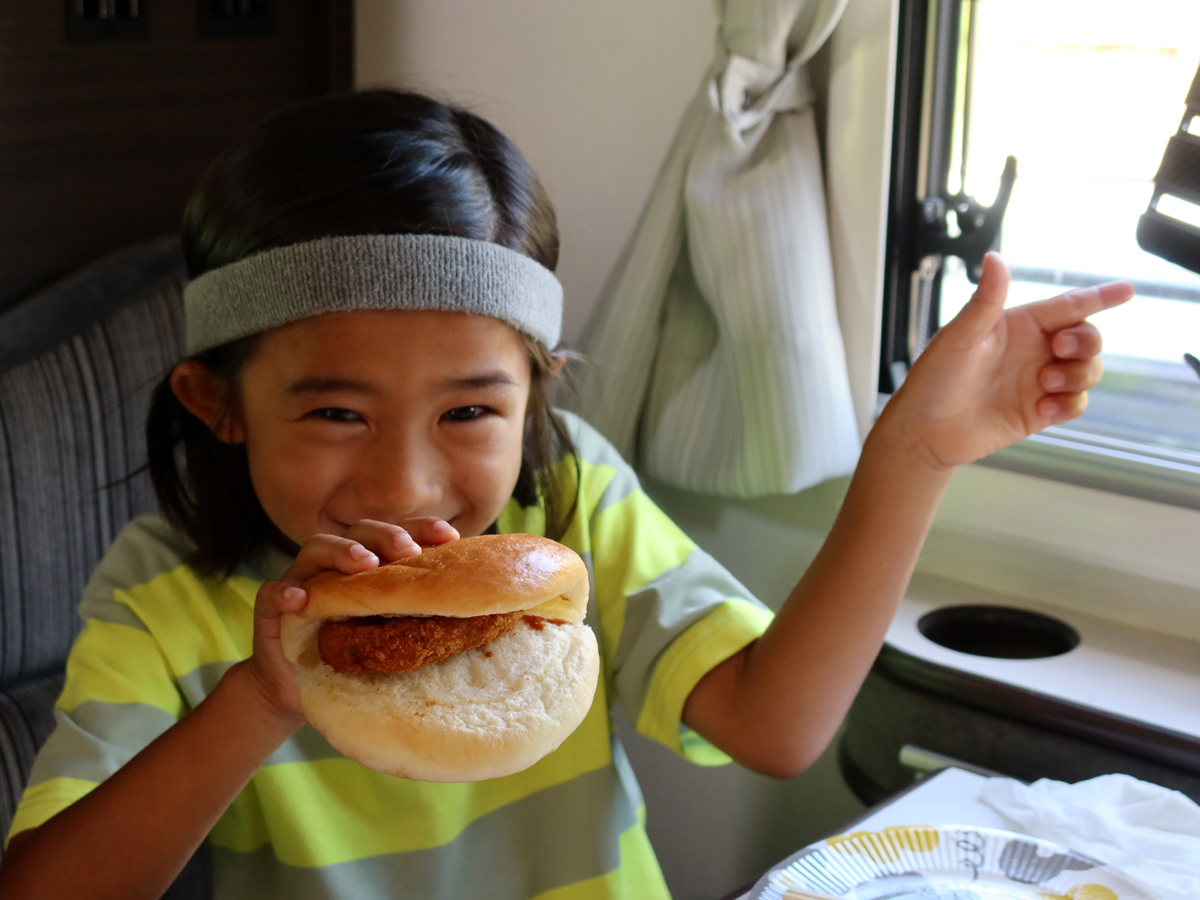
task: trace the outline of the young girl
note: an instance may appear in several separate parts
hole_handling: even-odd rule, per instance
[[[490,125],[467,113],[412,94],[373,92],[317,99],[283,111],[244,135],[208,171],[187,209],[183,237],[192,281],[187,290],[188,354],[158,389],[148,423],[150,465],[163,513],[134,520],[120,535],[88,584],[55,731],[39,757],[15,819],[0,879],[5,898],[158,898],[207,836],[216,898],[651,898],[668,896],[642,826],[642,801],[608,715],[619,702],[640,732],[703,764],[733,759],[757,771],[786,778],[809,766],[831,739],[880,646],[953,468],[1079,413],[1100,373],[1100,337],[1085,316],[1128,299],[1129,285],[1112,284],[1005,311],[1006,269],[990,255],[976,297],[932,341],[871,432],[839,517],[818,557],[774,618],[653,506],[617,454],[580,419],[550,410],[546,393],[561,321],[555,217],[543,188],[514,147]],[[488,531],[545,533],[582,553],[593,577],[588,619],[602,646],[603,674],[590,715],[560,749],[521,774],[476,784],[426,784],[381,776],[339,755],[304,721],[279,643],[279,615],[305,606],[304,582],[322,570],[361,571],[447,541]]]

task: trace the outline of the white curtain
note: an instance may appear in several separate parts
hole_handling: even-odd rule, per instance
[[[701,91],[688,110],[637,228],[585,330],[581,348],[594,365],[581,378],[580,405],[585,416],[643,471],[665,482],[700,492],[742,497],[796,491],[854,469],[859,443],[836,307],[821,167],[806,63],[830,35],[847,0],[723,0],[717,58]]]

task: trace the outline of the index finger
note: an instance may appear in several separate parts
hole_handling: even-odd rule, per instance
[[[300,586],[322,571],[335,570],[345,574],[351,574],[377,567],[380,562],[378,556],[356,541],[343,537],[327,534],[318,534],[304,543],[291,567],[280,580],[293,585]]]
[[[433,547],[459,538],[459,533],[455,528],[443,519],[435,517],[415,517],[401,520],[398,525],[406,530],[416,543],[423,547]]]
[[[1125,303],[1134,296],[1134,287],[1127,281],[1113,281],[1090,287],[1073,289],[1056,297],[1018,307],[1028,312],[1044,332],[1051,333],[1081,323],[1089,316]]]

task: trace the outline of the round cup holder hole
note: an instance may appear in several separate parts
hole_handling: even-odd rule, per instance
[[[1058,656],[1073,650],[1081,642],[1078,632],[1065,622],[1033,611],[1003,606],[964,605],[940,608],[926,614],[918,620],[917,627],[922,635],[942,647],[976,656],[1007,659],[1034,659]]]

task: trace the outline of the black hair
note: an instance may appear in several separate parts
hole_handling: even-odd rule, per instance
[[[185,210],[182,238],[189,276],[194,277],[262,251],[324,237],[363,234],[436,234],[490,241],[525,254],[553,271],[557,265],[559,244],[555,214],[546,191],[520,152],[498,129],[472,113],[412,92],[376,90],[327,96],[289,106],[250,128],[221,154],[202,177]],[[197,549],[190,563],[205,574],[228,576],[264,541],[285,542],[264,511],[253,488],[244,445],[223,442],[176,399],[167,376],[155,389],[147,422],[148,466],[161,509],[169,520],[191,538]],[[576,451],[560,419],[554,414],[547,390],[554,363],[550,350],[527,337],[532,374],[520,473],[512,496],[523,506],[545,505],[547,537],[562,538],[575,511],[575,496],[565,497],[549,467]],[[194,357],[228,385],[227,414],[238,413],[240,370],[257,340],[252,336],[208,350]]]

